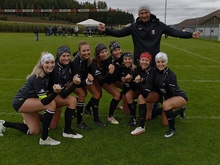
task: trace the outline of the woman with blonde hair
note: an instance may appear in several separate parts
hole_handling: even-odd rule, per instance
[[[59,92],[62,90],[59,84],[53,84],[53,91],[49,96],[47,93],[49,82],[49,77],[55,66],[55,62],[54,57],[51,53],[43,52],[38,62],[34,68],[31,74],[27,76],[27,81],[14,97],[12,101],[12,106],[17,112],[21,113],[24,119],[26,124],[22,123],[8,122],[0,119],[0,135],[3,136],[4,134],[5,128],[13,128],[30,135],[35,135],[40,133],[40,122],[38,112],[44,110],[45,110],[42,123],[42,134],[39,143],[41,145],[60,145],[60,142],[53,139],[48,136],[49,131],[49,127],[54,114],[56,108],[56,104],[54,100]]]

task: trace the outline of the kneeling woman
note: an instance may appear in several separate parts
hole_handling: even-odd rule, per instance
[[[164,52],[160,52],[155,56],[156,68],[156,76],[155,78],[156,84],[159,88],[161,93],[160,93],[164,98],[164,100],[162,104],[163,109],[168,120],[169,125],[169,129],[165,135],[163,136],[166,138],[172,137],[176,132],[175,125],[175,121],[173,109],[179,108],[187,104],[188,98],[185,92],[181,90],[177,84],[177,79],[175,73],[167,67],[168,59],[167,54],[163,53]]]
[[[55,66],[54,56],[48,52],[44,52],[30,75],[27,77],[27,81],[22,88],[21,88],[13,99],[12,103],[13,107],[17,112],[21,113],[26,123],[27,124],[20,123],[8,122],[0,119],[0,134],[2,137],[4,132],[5,128],[13,128],[18,130],[27,134],[35,135],[40,133],[40,122],[38,112],[44,110],[45,110],[42,123],[42,134],[39,143],[41,145],[59,145],[61,142],[54,140],[48,136],[49,128],[52,119],[56,108],[56,104],[54,100],[59,92],[62,90],[59,84],[53,84],[53,92],[48,96],[47,93],[49,82],[49,77]]]

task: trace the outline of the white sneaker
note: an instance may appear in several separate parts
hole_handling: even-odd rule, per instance
[[[42,140],[40,137],[39,144],[42,145],[58,145],[62,142],[58,141],[57,141],[53,139],[48,136],[46,140]]]
[[[6,122],[4,120],[0,120],[0,136],[4,136],[4,134],[3,134],[5,131],[5,127],[2,125]]]
[[[130,133],[133,135],[139,135],[144,132],[145,132],[145,126],[144,128],[140,127],[138,127]]]
[[[112,124],[119,124],[119,123],[113,116],[111,117],[107,117],[107,120]]]
[[[72,130],[71,131],[67,133],[63,132],[62,135],[64,137],[70,138],[79,139],[83,138],[83,135],[79,134]]]

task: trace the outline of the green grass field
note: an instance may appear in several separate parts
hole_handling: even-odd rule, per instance
[[[88,125],[92,127],[92,131],[83,131],[75,127],[76,119],[74,119],[72,127],[85,137],[79,140],[63,138],[61,134],[64,124],[63,115],[57,129],[50,131],[51,137],[61,141],[61,145],[55,146],[40,146],[38,143],[40,135],[34,136],[28,136],[14,129],[6,129],[5,137],[0,137],[0,165],[13,165],[18,164],[29,165],[82,165],[112,164],[119,165],[135,164],[154,165],[216,165],[220,164],[220,146],[219,141],[220,129],[220,103],[219,99],[220,87],[220,43],[196,39],[178,39],[170,37],[167,39],[162,38],[161,50],[167,53],[169,57],[169,61],[168,66],[177,74],[179,86],[188,94],[189,100],[186,113],[187,119],[183,121],[178,118],[176,120],[177,135],[169,139],[164,139],[163,136],[168,128],[160,125],[160,117],[146,123],[146,132],[136,137],[130,135],[130,131],[134,128],[129,128],[127,124],[129,117],[125,115],[119,110],[115,110],[115,117],[120,121],[120,125],[112,125],[108,124],[106,128],[99,128],[94,125],[92,116],[84,115],[84,120]],[[22,122],[22,118],[20,114],[16,113],[11,106],[11,100],[15,94],[25,81],[26,76],[31,72],[40,55],[41,51],[48,51],[55,55],[57,47],[63,45],[67,45],[71,48],[72,52],[76,51],[78,43],[82,40],[86,40],[90,43],[93,51],[97,42],[103,42],[109,46],[110,41],[116,40],[119,41],[124,51],[129,50],[133,51],[133,47],[131,37],[118,38],[110,37],[85,37],[81,36],[72,38],[66,37],[47,37],[42,34],[40,34],[38,43],[35,39],[33,34],[11,33],[0,33],[0,64],[1,68],[0,77],[0,118],[9,121]],[[108,108],[111,96],[104,92],[103,97],[100,102],[100,119],[106,122],[106,117],[108,113]]]

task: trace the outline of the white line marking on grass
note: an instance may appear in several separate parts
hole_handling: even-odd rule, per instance
[[[190,53],[199,57],[210,61],[215,62],[219,64],[220,64],[220,62],[209,58],[207,57],[205,57],[196,53],[183,49],[172,45],[168,44],[164,42],[161,42],[164,44],[174,48],[185,52]]]

